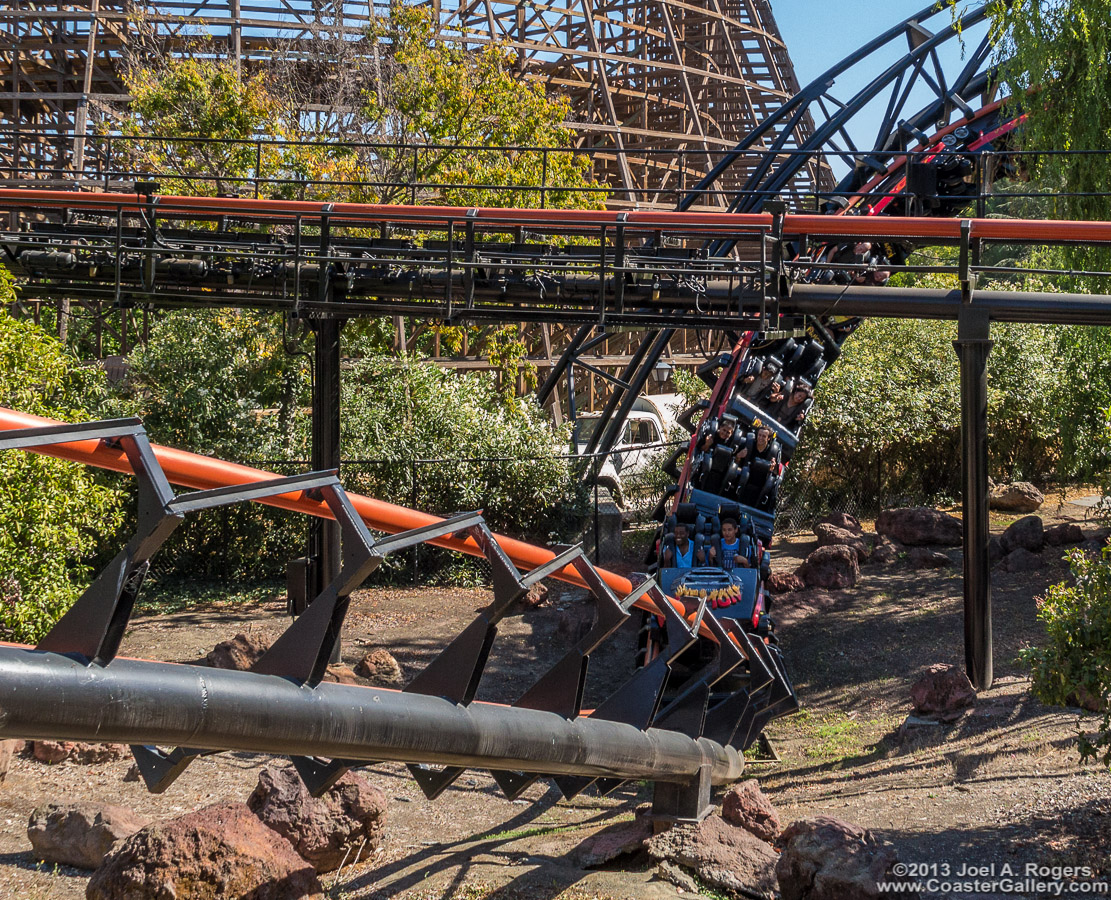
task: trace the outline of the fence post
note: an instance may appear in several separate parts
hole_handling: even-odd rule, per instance
[[[411,484],[410,509],[417,509],[417,478],[418,460],[413,460],[410,465],[411,471]],[[418,585],[419,577],[419,561],[420,543],[413,546],[412,563],[412,581],[414,586]]]
[[[549,151],[545,147],[542,152],[542,168],[541,191],[541,209],[546,209],[547,195],[547,185],[549,165]]]

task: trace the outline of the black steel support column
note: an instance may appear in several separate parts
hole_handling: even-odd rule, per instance
[[[628,387],[622,391],[615,390],[604,411],[590,443],[586,452],[598,454],[586,472],[589,477],[595,477],[620,439],[624,425],[638,396],[674,334],[675,329],[662,329],[650,333],[645,337],[622,376],[621,380],[626,382]]]
[[[966,668],[971,681],[978,690],[989,689],[993,680],[990,562],[989,554],[988,481],[987,379],[986,364],[993,343],[989,338],[989,318],[986,310],[967,305],[962,308],[958,322],[958,338],[954,346],[960,361],[962,439],[962,483],[964,534],[964,612]]]
[[[313,471],[340,469],[340,335],[344,320],[332,318],[314,318],[311,322],[315,335],[314,372],[314,391],[312,401],[312,433],[311,464]],[[340,527],[338,522],[328,519],[314,518],[311,525],[309,544],[310,576],[308,587],[309,599],[320,594],[338,575],[340,567]]]

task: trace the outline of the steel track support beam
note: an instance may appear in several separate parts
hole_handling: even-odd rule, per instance
[[[341,371],[340,337],[344,320],[333,318],[315,318],[310,321],[315,335],[314,370],[314,388],[312,400],[311,456],[313,471],[339,470],[341,459],[340,449]],[[308,579],[306,597],[318,597],[338,576],[341,564],[341,526],[337,520],[314,518],[310,526]],[[339,661],[340,643],[338,637],[332,653],[332,662]]]
[[[739,750],[677,733],[581,716],[571,721],[555,713],[481,703],[462,706],[444,698],[324,682],[309,691],[293,680],[270,675],[120,658],[107,667],[87,666],[65,655],[8,645],[0,646],[0,738],[99,740],[158,746],[200,746],[213,751],[244,751],[356,761],[395,761],[595,778],[645,779],[690,785],[700,778],[718,786],[740,780],[745,762]]]
[[[971,681],[978,690],[990,689],[993,681],[993,658],[988,503],[987,361],[993,343],[989,338],[989,321],[988,312],[965,303],[958,318],[958,338],[953,344],[960,361],[962,448],[964,627],[966,668]]]
[[[625,423],[639,394],[675,332],[674,328],[656,330],[646,335],[621,377],[626,384],[623,391],[615,391],[608,402],[591,442],[587,447],[587,453],[597,454],[586,472],[590,478],[596,477],[620,438]]]

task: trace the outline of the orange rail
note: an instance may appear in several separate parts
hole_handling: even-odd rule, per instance
[[[769,214],[694,213],[650,211],[546,210],[415,206],[230,198],[158,196],[152,198],[159,216],[190,218],[213,216],[253,217],[260,220],[328,217],[333,224],[356,221],[430,227],[451,220],[464,219],[496,227],[526,226],[573,229],[577,226],[619,225],[627,228],[670,229],[681,232],[705,230],[741,231],[771,228],[772,218]],[[787,215],[783,229],[786,235],[825,235],[960,240],[961,220],[948,218]],[[1085,242],[1090,243],[1111,243],[1111,222],[1085,221],[972,219],[971,238],[1039,243]],[[0,189],[0,208],[62,208],[105,213],[119,210],[136,213],[150,208],[147,198],[140,195],[23,189]]]
[[[160,445],[151,446],[170,483],[199,490],[261,482],[281,477],[273,473]],[[365,496],[349,493],[352,505],[370,529],[388,533],[396,533],[439,523],[441,518]],[[28,451],[124,473],[133,472],[125,453],[98,440],[83,440],[34,448]],[[497,542],[516,565],[526,570],[548,563],[556,554],[547,549],[501,535],[495,535]],[[322,518],[334,518],[326,503],[309,498],[303,490],[261,499],[257,502]],[[57,421],[0,407],[0,431],[64,424]],[[441,537],[428,541],[432,545],[479,557],[485,556],[472,538]],[[599,575],[616,595],[623,598],[634,590],[630,579],[600,568]],[[571,565],[550,576],[561,581],[585,588],[587,584]],[[642,597],[634,605],[650,612],[658,611],[654,602]],[[691,615],[683,604],[668,598],[677,611]],[[714,638],[707,628],[703,635]]]

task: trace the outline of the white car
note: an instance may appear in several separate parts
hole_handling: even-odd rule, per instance
[[[645,472],[651,461],[660,451],[659,445],[667,441],[676,423],[677,416],[688,403],[680,394],[639,395],[623,428],[621,437],[598,473],[597,482],[600,486],[608,488],[618,506],[625,506],[621,482],[623,477],[635,476]],[[584,413],[576,419],[573,435],[576,452],[583,455],[590,440],[601,421],[601,413]]]

